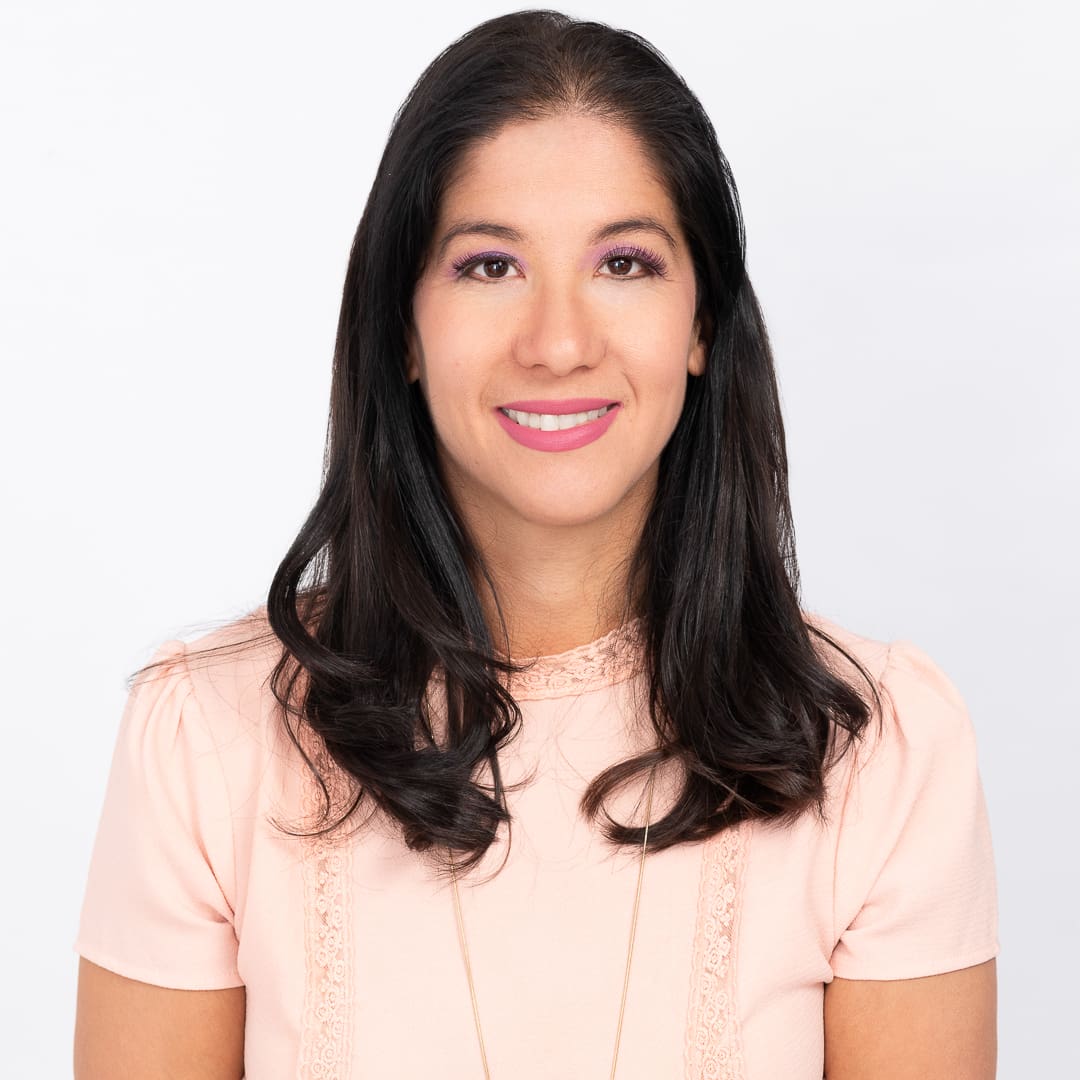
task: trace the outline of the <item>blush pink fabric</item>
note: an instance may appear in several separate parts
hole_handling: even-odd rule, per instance
[[[245,1064],[247,1080],[395,1080],[433,1076],[474,1080],[483,1076],[449,888],[378,814],[346,838],[309,841],[288,836],[269,821],[299,828],[318,805],[311,775],[283,728],[266,681],[277,654],[271,645],[199,658],[196,650],[237,640],[259,623],[257,615],[188,644],[170,640],[157,651],[165,669],[136,683],[123,712],[74,950],[104,968],[156,985],[194,990],[246,986]],[[809,615],[866,664],[884,694],[883,720],[831,775],[824,821],[809,813],[792,826],[746,825],[704,842],[657,853],[647,858],[618,1080],[821,1080],[823,1059],[822,995],[832,977],[883,980],[928,976],[981,963],[998,954],[993,858],[971,723],[960,695],[939,668],[911,643],[879,644]],[[512,686],[524,712],[521,730],[501,754],[514,824],[508,859],[505,841],[492,849],[461,895],[489,1060],[494,1080],[609,1075],[637,873],[636,852],[612,850],[576,810],[588,781],[605,766],[646,745],[633,636],[617,632],[570,653],[543,658]],[[654,821],[672,795],[675,777],[660,776],[654,799]],[[632,818],[642,789],[612,804],[615,817]]]

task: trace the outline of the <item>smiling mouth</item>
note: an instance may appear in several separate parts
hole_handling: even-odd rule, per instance
[[[601,408],[574,413],[560,414],[523,412],[519,410],[503,408],[498,411],[520,426],[543,431],[567,430],[594,421],[607,414],[611,409],[616,408],[615,404],[610,404]]]

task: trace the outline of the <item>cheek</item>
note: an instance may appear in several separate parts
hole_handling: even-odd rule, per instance
[[[413,343],[409,366],[415,373],[434,419],[445,410],[452,400],[452,391],[464,389],[470,373],[469,358],[471,354],[468,326],[447,317],[440,317],[440,313],[430,305],[417,304],[414,316]]]
[[[481,398],[483,387],[479,378],[480,370],[467,341],[440,332],[436,339],[429,338],[419,351],[420,388],[428,409],[438,443],[455,459],[469,459],[476,451],[476,402]]]
[[[475,367],[459,352],[450,350],[447,343],[441,341],[438,353],[425,355],[424,371],[421,383],[432,419],[438,428],[447,428],[460,425],[469,411],[468,405],[473,402],[473,410],[481,388],[477,385]]]
[[[630,359],[628,374],[639,384],[640,390],[656,400],[674,402],[674,407],[680,408],[685,391],[689,357],[696,337],[691,322],[681,309],[653,312],[651,317],[624,323],[619,332],[622,343],[622,353]]]
[[[433,386],[442,383],[454,384],[458,380],[475,378],[493,344],[491,340],[492,321],[479,318],[443,285],[417,291],[413,309],[415,338],[418,344],[425,378]]]

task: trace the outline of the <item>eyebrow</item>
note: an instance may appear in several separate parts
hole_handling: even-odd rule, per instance
[[[442,238],[439,244],[439,258],[443,257],[448,246],[455,238],[468,235],[485,236],[516,243],[522,242],[524,238],[521,233],[510,227],[487,221],[470,221],[459,223],[451,227]]]
[[[656,219],[647,216],[622,219],[608,223],[593,233],[588,240],[590,245],[598,244],[625,232],[651,232],[665,240],[673,251],[678,251],[678,243],[668,229]],[[440,241],[438,251],[440,259],[444,256],[447,248],[453,240],[462,236],[483,236],[515,243],[523,242],[524,235],[511,227],[493,222],[479,220],[461,222],[449,228]]]
[[[590,239],[591,245],[611,239],[619,234],[627,232],[649,232],[659,236],[665,240],[673,251],[678,251],[678,244],[669,230],[658,220],[648,217],[638,217],[614,221],[602,227],[594,233]]]

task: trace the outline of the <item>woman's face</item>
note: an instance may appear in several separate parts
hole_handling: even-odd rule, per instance
[[[415,290],[408,360],[409,380],[419,380],[433,422],[442,474],[457,509],[472,523],[560,526],[640,522],[655,489],[659,455],[676,426],[684,402],[687,374],[702,374],[705,352],[695,321],[695,282],[692,261],[670,197],[635,137],[625,128],[584,115],[512,122],[471,149],[445,195],[427,263]]]

